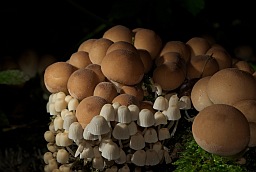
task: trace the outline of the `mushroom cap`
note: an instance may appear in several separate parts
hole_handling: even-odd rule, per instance
[[[201,54],[203,55],[198,55],[191,57],[189,63],[188,61],[187,70],[187,78],[190,79],[199,78],[207,76],[210,76],[214,74],[218,71],[219,71],[219,66],[217,60],[209,55]]]
[[[117,102],[121,105],[123,105],[128,106],[133,104],[139,106],[139,104],[140,104],[138,100],[135,96],[129,94],[123,93],[125,94],[120,94],[113,99],[112,102],[113,103]]]
[[[153,72],[153,78],[154,82],[160,85],[162,89],[166,91],[170,91],[175,89],[177,88],[184,82],[185,78],[186,75],[181,67],[175,63],[171,62],[168,62],[164,63],[155,68]]]
[[[155,120],[154,115],[149,109],[142,109],[139,113],[139,118],[138,116],[137,124],[142,127],[149,127],[154,125],[155,124]]]
[[[106,158],[108,160],[115,160],[119,158],[120,156],[120,149],[116,143],[112,141],[109,142],[108,142],[104,145],[104,149],[102,151],[102,157]]]
[[[68,137],[73,140],[79,140],[83,138],[83,129],[80,123],[78,122],[73,122],[69,127],[68,133]]]
[[[204,54],[212,56],[217,62],[219,67],[219,70],[226,68],[228,68],[232,67],[232,58],[230,54],[223,48],[218,46],[213,46],[209,49],[208,49],[206,53]]]
[[[113,137],[118,140],[122,140],[129,139],[130,137],[128,125],[125,123],[117,123],[114,128],[112,132]]]
[[[81,68],[72,73],[69,78],[67,84],[68,91],[71,96],[79,100],[81,100],[85,98],[93,95],[94,89],[99,82],[99,80],[95,72],[91,70],[85,68]]]
[[[138,166],[144,166],[146,162],[146,152],[142,149],[140,150],[138,150],[132,155],[131,160],[132,163]]]
[[[121,87],[120,94],[124,94],[122,93],[129,94],[134,96],[139,100],[137,101],[142,101],[144,97],[144,90],[143,90],[141,85],[138,85],[132,86],[125,85]]]
[[[131,122],[132,120],[131,112],[130,111],[128,107],[129,106],[122,105],[118,107],[117,109],[116,116],[116,120],[114,120],[121,123],[125,123],[127,124]]]
[[[103,38],[100,38],[98,39],[93,42],[91,47],[89,51],[89,57],[92,63],[94,64],[98,64],[100,65],[102,61],[106,54],[107,50],[109,47],[109,46],[113,44],[113,42],[111,40]]]
[[[146,151],[146,160],[145,165],[154,166],[158,164],[159,164],[160,160],[158,155],[156,151],[153,149],[149,149],[147,150]]]
[[[134,46],[138,49],[143,49],[147,50],[150,54],[152,59],[155,59],[159,54],[161,50],[162,46],[162,41],[159,35],[154,31],[150,29],[142,28],[136,31],[138,32],[135,33],[134,42]]]
[[[246,100],[242,100],[234,103],[233,106],[242,112],[246,118],[247,118],[248,122],[252,122],[256,123],[256,100],[250,99],[244,99]]]
[[[157,132],[154,128],[147,128],[145,133],[144,136],[145,143],[156,143],[158,141],[158,137]]]
[[[84,51],[76,51],[78,52],[74,52],[70,57],[68,61],[68,63],[78,68],[84,68],[90,64],[92,63],[89,57],[89,53]]]
[[[89,52],[90,49],[93,43],[94,42],[98,39],[88,39],[84,41],[79,45],[77,52],[78,51],[82,51]]]
[[[143,78],[144,74],[144,66],[138,54],[128,50],[120,49],[118,49],[111,52],[105,56],[101,63],[101,68],[104,75],[110,80],[126,85],[135,85],[139,83]]]
[[[138,51],[134,46],[134,45],[128,42],[124,41],[118,41],[116,42],[115,42],[111,45],[109,47],[106,53],[107,54],[113,51],[118,49],[122,49],[131,51],[135,53],[138,53]]]
[[[190,50],[190,57],[191,57],[204,54],[211,48],[211,46],[207,39],[202,37],[193,37],[189,39],[186,43],[186,46],[187,44]]]
[[[237,109],[232,106],[224,104],[214,104],[207,107],[200,111],[195,117],[192,126],[192,130],[193,136],[198,145],[205,150],[210,153],[216,154],[222,156],[232,156],[237,154],[244,150],[247,146],[249,142],[250,137],[250,133],[249,124],[247,120],[243,114]]]
[[[44,74],[44,83],[47,89],[50,93],[64,92],[64,93],[68,94],[67,83],[70,76],[77,68],[74,66],[66,62],[56,62],[54,63],[53,63],[46,68]]]
[[[195,83],[191,91],[191,101],[194,108],[198,111],[200,111],[206,107],[211,105],[213,104],[209,98],[207,92],[207,85],[211,77],[212,76],[208,76],[200,79]]]
[[[95,116],[100,114],[100,111],[104,104],[108,103],[107,102],[106,100],[100,97],[96,96],[90,96],[85,98],[78,104],[76,111],[76,115],[75,113],[78,122],[83,126],[81,127],[85,128],[86,125],[90,123],[91,119]]]
[[[132,35],[133,35],[131,30],[127,27],[122,25],[116,25],[110,28],[106,31],[104,32],[103,37],[104,38],[106,38],[114,42],[123,41],[127,42],[132,43]]]
[[[99,82],[104,82],[106,78],[102,72],[101,67],[100,65],[96,64],[90,64],[85,68],[88,69],[89,69],[95,72],[99,80]]]
[[[94,135],[102,135],[108,133],[110,131],[110,127],[108,125],[107,121],[103,116],[97,115],[95,116],[91,119],[90,124],[88,128],[88,132],[89,132]]]
[[[153,61],[150,54],[147,50],[142,49],[138,49],[138,52],[141,60],[144,66],[144,72],[145,74],[150,73],[148,72],[152,69],[153,65]]]
[[[213,75],[212,76],[208,82],[207,89],[207,93],[210,100],[215,104],[220,104],[222,103],[231,105],[235,103],[236,102],[246,99],[256,99],[256,81],[252,75],[244,71],[240,70],[236,68],[226,68],[217,72]]]
[[[255,147],[256,145],[256,123],[254,122],[249,122],[250,132],[250,140],[248,144],[248,147]]]
[[[251,74],[255,73],[254,72],[254,69],[253,68],[248,62],[248,61],[243,60],[239,60],[233,64],[232,67],[234,67],[247,72]]]
[[[111,103],[113,100],[118,94],[117,90],[115,86],[112,82],[104,81],[106,82],[101,82],[97,84],[94,90],[93,96],[97,96],[104,98],[108,103]]]
[[[155,100],[153,104],[153,109],[157,110],[158,111],[162,111],[167,109],[169,104],[168,99],[163,96],[158,96]]]

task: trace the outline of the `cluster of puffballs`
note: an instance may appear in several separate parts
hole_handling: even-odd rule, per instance
[[[130,171],[130,166],[135,166],[137,171],[146,166],[154,166],[158,164],[172,162],[171,153],[163,143],[172,137],[176,131],[178,122],[181,117],[180,110],[184,110],[186,119],[194,123],[196,120],[188,115],[187,110],[193,108],[192,98],[189,92],[184,95],[177,93],[186,81],[209,77],[224,69],[235,68],[245,72],[251,72],[251,77],[255,76],[254,72],[246,61],[234,60],[222,46],[202,37],[194,37],[186,42],[178,41],[170,41],[163,43],[159,35],[151,29],[141,28],[130,29],[122,25],[117,25],[108,29],[101,38],[85,40],[78,48],[66,61],[55,62],[47,67],[44,72],[44,83],[47,90],[51,93],[46,108],[52,119],[48,130],[44,135],[49,152],[44,154],[45,171],[70,171],[74,166],[76,159],[83,160],[85,165],[91,162],[94,169],[109,171]],[[201,137],[193,133],[197,141],[208,144],[207,136],[216,137],[208,133],[201,122],[195,122],[202,124],[197,131],[203,133]],[[150,83],[150,92],[144,81],[144,76],[148,76]],[[154,92],[154,100],[146,100],[145,97]],[[242,94],[238,91],[233,94],[240,98]],[[206,150],[212,152],[199,142],[198,143]],[[199,88],[199,97],[203,97],[201,93]],[[225,95],[221,91],[219,95]],[[214,102],[209,96],[210,102]],[[219,147],[213,145],[214,149]],[[234,147],[238,146],[234,142]]]

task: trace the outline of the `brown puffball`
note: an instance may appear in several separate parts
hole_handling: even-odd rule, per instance
[[[91,70],[85,68],[81,68],[72,73],[68,80],[67,86],[69,94],[73,97],[79,100],[81,100],[85,98],[93,95],[94,89],[99,82],[99,80],[95,72]]]
[[[112,101],[118,94],[117,90],[115,86],[112,82],[104,81],[106,82],[101,82],[97,84],[94,90],[94,91],[93,95],[96,96],[102,97],[103,98],[109,103],[113,102]]]
[[[252,75],[244,71],[240,70],[236,68],[225,68],[215,73],[210,79],[208,83],[207,89],[207,93],[208,95],[210,100],[215,104],[222,104],[220,103],[231,105],[239,101],[247,99],[256,99],[256,81]]]
[[[114,42],[123,41],[127,42],[132,43],[132,39],[133,35],[131,30],[125,26],[121,25],[116,25],[110,28],[106,31],[104,32],[103,37],[104,38],[108,39]]]
[[[128,86],[125,85],[121,87],[120,94],[124,94],[123,93],[129,94],[134,96],[140,101],[142,101],[144,97],[144,91],[141,86],[142,85]]]
[[[191,91],[191,101],[193,105],[194,108],[198,111],[200,111],[204,109],[204,108],[213,104],[209,98],[207,94],[207,85],[211,77],[212,76],[208,76],[200,79],[195,83]]]
[[[150,54],[152,59],[155,59],[159,54],[161,50],[162,46],[162,41],[159,35],[154,31],[149,29],[141,28],[135,33],[134,42],[134,46],[138,49],[143,49],[147,50]]]
[[[246,100],[242,100],[234,103],[233,106],[242,112],[245,116],[249,122],[253,122],[256,123],[256,100],[250,99],[244,99]]]
[[[230,68],[232,65],[232,58],[230,54],[222,47],[216,46],[217,45],[213,46],[209,49],[208,50],[206,53],[206,55],[210,55],[211,56],[217,61],[219,67],[219,71],[221,69],[227,68]]]
[[[156,111],[153,107],[153,103],[151,101],[147,101],[145,100],[141,102],[140,105],[140,110],[144,109],[148,109],[149,110],[154,114]]]
[[[206,39],[202,37],[193,37],[189,39],[186,43],[186,46],[187,44],[190,50],[190,57],[191,57],[204,54],[209,50],[211,46],[207,39]]]
[[[247,61],[239,60],[237,61],[231,66],[234,67],[249,73],[252,74],[254,73],[254,69],[253,68]]]
[[[85,128],[87,124],[89,124],[91,120],[94,116],[99,115],[102,107],[104,107],[102,106],[108,102],[104,99],[100,97],[96,96],[90,96],[85,98],[78,104],[78,105],[76,109],[76,115],[75,113],[78,122],[82,125],[83,128]]]
[[[84,68],[93,62],[90,61],[90,60],[88,52],[82,51],[76,51],[78,52],[74,52],[70,57],[68,61],[68,63],[69,63],[74,66],[78,68]]]
[[[139,49],[138,48],[138,52],[141,60],[144,66],[144,73],[146,74],[152,69],[153,65],[153,61],[151,57],[151,56],[147,50]]]
[[[249,122],[250,132],[250,140],[248,144],[248,147],[255,147],[256,145],[256,123],[254,122]]]
[[[64,93],[68,94],[67,83],[70,76],[77,68],[74,66],[66,62],[55,62],[50,65],[45,69],[44,78],[44,82],[47,89],[50,93],[64,92]]]
[[[188,45],[181,41],[170,41],[166,43],[163,47],[161,51],[159,56],[161,57],[162,56],[166,53],[169,52],[175,52],[180,54],[181,58],[183,58],[187,64],[188,60],[189,62],[190,56],[190,50],[188,46]]]
[[[122,105],[128,106],[132,104],[134,104],[138,106],[138,107],[140,106],[140,102],[139,101],[135,96],[128,94],[127,94],[123,93],[125,94],[120,94],[113,99],[112,102],[113,103],[115,103],[116,102],[121,104]]]
[[[137,49],[134,47],[134,45],[128,42],[122,41],[117,41],[119,42],[115,42],[111,45],[109,47],[106,53],[106,55],[111,52],[118,49],[123,49],[128,50],[133,52],[138,53]]]
[[[77,51],[82,51],[89,52],[90,49],[92,45],[97,39],[88,39],[84,41],[79,45],[79,46]]]
[[[192,126],[192,130],[193,136],[198,145],[203,149],[210,153],[222,156],[232,156],[237,154],[241,152],[247,148],[249,142],[250,136],[250,131],[249,124],[247,120],[243,114],[237,109],[232,106],[223,104],[214,104],[207,107],[200,111],[195,117]]]
[[[126,50],[122,49],[118,49],[113,51],[106,55],[102,61],[101,66],[102,72],[105,76],[107,78],[116,82],[126,85],[135,85],[139,83],[143,78],[144,74],[144,66],[138,54],[131,51]]]
[[[96,64],[90,64],[85,68],[88,69],[89,69],[95,72],[99,79],[99,82],[101,82],[105,81],[106,78],[102,72],[101,67],[100,65]]]
[[[89,51],[89,57],[92,63],[94,64],[98,64],[100,65],[103,59],[106,54],[107,50],[109,47],[109,46],[113,44],[113,42],[111,40],[103,38],[100,38],[93,42],[93,43]]]
[[[153,78],[152,76],[154,83],[155,83],[159,84],[163,90],[168,91],[174,90],[175,89],[179,87],[185,80],[186,75],[183,70],[180,66],[173,62],[167,62],[165,63],[164,63],[155,68],[153,72]]]
[[[201,78],[206,76],[210,76],[217,72],[219,69],[219,67],[217,61],[212,57],[208,55],[198,55],[191,57],[191,58],[187,66],[187,77],[188,79]]]

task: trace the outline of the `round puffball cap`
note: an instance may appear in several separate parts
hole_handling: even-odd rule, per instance
[[[98,96],[104,98],[107,102],[111,103],[113,100],[118,94],[117,90],[115,86],[112,82],[104,81],[106,82],[101,82],[97,84],[94,90],[93,96]]]
[[[134,96],[129,94],[123,93],[125,94],[120,94],[113,99],[112,102],[112,103],[116,103],[116,102],[120,104],[121,105],[123,105],[128,106],[133,104],[139,106],[139,104],[140,104],[138,99]]]
[[[222,156],[232,156],[237,154],[244,150],[248,145],[250,137],[250,131],[249,124],[247,120],[243,114],[237,109],[232,106],[223,104],[214,104],[207,107],[200,111],[195,117],[192,126],[192,131],[194,139],[201,148],[210,153],[216,154]]]
[[[100,65],[96,64],[90,64],[85,68],[88,69],[89,69],[95,72],[99,80],[99,82],[101,82],[105,81],[106,78],[102,72],[101,67]]]
[[[191,57],[198,55],[201,55],[206,53],[211,47],[210,43],[209,42],[206,38],[200,37],[193,37],[189,39],[186,43],[186,46],[187,44],[190,50],[190,53]]]
[[[102,71],[105,76],[110,80],[126,85],[135,85],[139,83],[143,78],[144,74],[144,66],[138,54],[128,50],[120,49],[118,49],[113,51],[106,55],[102,61],[101,66]]]
[[[215,104],[226,104],[231,105],[235,103],[236,102],[247,99],[255,99],[256,101],[256,81],[252,75],[244,71],[240,70],[236,68],[225,68],[215,73],[210,79],[207,86],[207,93],[209,97],[210,100]]]
[[[74,66],[66,62],[55,62],[47,67],[45,70],[44,77],[44,82],[47,89],[50,93],[64,92],[64,93],[68,94],[67,83],[70,76],[77,68]]]
[[[79,45],[79,46],[77,51],[82,51],[89,52],[90,49],[92,45],[97,39],[88,39],[84,41]]]
[[[96,96],[91,96],[84,98],[79,104],[76,109],[76,115],[75,113],[78,122],[81,124],[84,129],[88,123],[89,124],[91,120],[94,116],[99,115],[102,107],[103,107],[103,105],[107,104],[107,101],[104,99],[100,97]]]
[[[82,51],[76,51],[78,52],[74,52],[70,57],[68,61],[68,63],[78,68],[84,68],[90,64],[92,63],[89,58],[89,56],[88,52]]]
[[[115,50],[119,49],[123,49],[128,50],[133,52],[138,53],[138,51],[134,46],[134,45],[128,42],[124,41],[118,41],[116,42],[115,42],[111,45],[109,47],[106,53],[107,54]]]
[[[250,99],[244,99],[246,100],[242,100],[237,102],[233,104],[233,106],[242,112],[245,116],[249,122],[253,122],[256,123],[256,100]]]
[[[132,36],[133,36],[132,32],[128,27],[121,25],[116,25],[110,28],[106,31],[104,32],[103,37],[104,38],[106,38],[114,42],[123,41],[127,42],[132,43]]]
[[[194,107],[197,111],[200,111],[204,109],[204,108],[213,104],[209,98],[207,94],[207,85],[211,77],[212,76],[208,76],[200,79],[195,83],[191,91],[191,101]]]
[[[72,73],[68,80],[67,87],[70,95],[75,98],[79,100],[81,100],[85,98],[93,95],[94,89],[99,82],[99,80],[95,72],[91,70],[85,68],[81,68]]]

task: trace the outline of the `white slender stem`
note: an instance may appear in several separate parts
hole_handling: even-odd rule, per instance
[[[177,120],[174,128],[171,134],[171,137],[173,137],[176,131],[178,124],[179,120]]]

